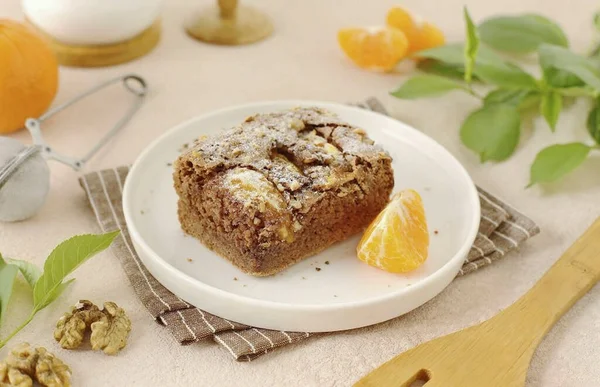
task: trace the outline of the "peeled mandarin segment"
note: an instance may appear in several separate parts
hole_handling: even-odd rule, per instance
[[[412,53],[423,50],[437,47],[441,46],[445,44],[445,37],[442,31],[434,25],[430,23],[425,22],[418,26],[415,34],[410,41],[409,53]]]
[[[357,248],[357,255],[359,259],[372,266],[394,273],[403,273],[411,271],[422,265],[428,256],[429,237],[422,199],[415,190],[405,190],[394,195],[389,203],[369,226],[365,232]]]
[[[386,24],[390,27],[396,28],[402,31],[410,42],[416,33],[417,27],[415,22],[413,18],[410,13],[406,10],[400,7],[392,7],[388,12],[386,16]]]
[[[351,60],[361,68],[376,70],[387,71],[392,70],[401,59],[406,55],[408,48],[408,40],[402,31],[394,28],[384,27],[371,30],[360,28],[349,28],[338,31],[338,41],[342,49]]]

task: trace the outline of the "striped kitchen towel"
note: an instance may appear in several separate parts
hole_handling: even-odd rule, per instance
[[[125,222],[122,207],[122,197],[123,185],[129,171],[129,167],[123,166],[118,168],[89,173],[80,178],[80,183],[86,193],[94,214],[102,231],[120,230],[121,234],[112,245],[112,251],[120,261],[137,295],[156,321],[165,326],[181,344],[190,344],[200,340],[213,339],[239,361],[250,361],[277,348],[294,343],[319,334],[304,332],[290,332],[269,330],[237,323],[211,314],[185,302],[160,284],[145,268],[134,250]],[[478,235],[458,276],[473,272],[496,261],[539,232],[538,226],[530,219],[499,199],[478,187],[481,209],[481,220]],[[387,115],[381,104],[375,98],[355,105]]]

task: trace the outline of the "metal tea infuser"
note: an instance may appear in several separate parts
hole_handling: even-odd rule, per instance
[[[77,96],[73,99],[48,111],[38,118],[30,118],[26,120],[25,126],[32,136],[33,144],[28,146],[12,138],[0,136],[0,222],[10,222],[24,220],[34,215],[44,203],[49,191],[50,173],[46,160],[54,160],[69,166],[78,171],[113,137],[125,126],[141,106],[147,91],[147,85],[144,79],[138,75],[128,74],[104,82]],[[57,152],[44,140],[41,130],[41,124],[50,117],[84,98],[120,81],[128,92],[136,96],[135,101],[124,115],[83,157],[79,158],[70,157]]]

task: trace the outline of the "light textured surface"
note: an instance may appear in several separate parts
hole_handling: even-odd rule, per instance
[[[600,157],[596,156],[560,184],[524,190],[528,177],[528,166],[537,151],[548,144],[587,138],[585,130],[586,104],[574,104],[559,120],[557,133],[552,135],[542,120],[537,118],[524,133],[522,145],[512,159],[502,164],[478,165],[477,157],[459,144],[458,128],[465,114],[477,104],[471,97],[459,94],[423,101],[397,101],[387,96],[387,91],[399,84],[403,76],[368,73],[358,70],[342,57],[335,41],[335,30],[344,25],[380,23],[392,1],[357,1],[309,0],[293,2],[250,0],[274,16],[276,32],[272,38],[255,46],[233,48],[203,45],[186,37],[181,23],[194,7],[189,2],[170,0],[163,10],[164,32],[162,43],[149,56],[122,66],[97,70],[61,69],[60,92],[55,103],[63,102],[98,82],[124,72],[138,72],[147,78],[153,90],[145,106],[124,133],[87,166],[89,170],[129,163],[151,141],[173,125],[198,114],[229,105],[268,99],[309,98],[344,102],[362,99],[370,95],[381,97],[394,116],[424,131],[449,149],[464,164],[478,184],[532,216],[543,232],[517,253],[480,272],[457,280],[439,296],[410,315],[369,329],[321,337],[282,349],[280,353],[241,365],[211,342],[182,347],[175,344],[170,333],[153,322],[131,289],[117,259],[105,252],[77,270],[77,282],[51,307],[41,313],[11,344],[26,340],[52,349],[73,368],[75,385],[95,386],[116,385],[203,385],[238,386],[286,385],[320,386],[347,385],[396,354],[416,344],[488,318],[521,296],[597,216],[600,191]],[[550,332],[534,356],[528,378],[528,387],[600,386],[600,287],[596,287],[570,310]],[[34,219],[18,224],[0,224],[0,250],[4,255],[28,259],[39,264],[57,243],[74,234],[98,231],[77,181],[78,174],[53,163],[52,187],[47,205]],[[463,39],[462,6],[466,2],[475,20],[501,12],[540,12],[560,22],[578,50],[587,49],[592,37],[590,19],[597,6],[594,2],[579,1],[575,4],[556,0],[457,1],[410,1],[402,3],[439,25],[452,40]],[[133,328],[129,346],[116,358],[89,351],[68,352],[58,349],[52,338],[52,326],[66,308],[82,297],[97,303],[112,299],[131,313]],[[45,123],[47,140],[59,149],[81,154],[126,107],[122,92],[117,87],[76,107]],[[30,305],[24,284],[13,299],[5,333],[25,318]],[[0,5],[1,17],[22,18],[17,0],[3,0]],[[29,141],[26,132],[14,137]]]

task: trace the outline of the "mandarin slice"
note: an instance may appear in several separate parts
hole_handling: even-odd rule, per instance
[[[408,49],[409,43],[404,33],[396,28],[387,27],[367,28],[349,28],[343,29],[338,32],[338,41],[342,49],[351,60],[360,67],[366,69],[384,71],[391,71],[406,54]]]
[[[423,203],[419,194],[411,188],[395,194],[388,205],[384,208],[366,230],[357,247],[357,255],[359,259],[372,266],[394,273],[403,273],[411,271],[422,265],[428,256],[429,236]]]
[[[409,54],[423,50],[441,46],[445,44],[445,37],[443,33],[439,28],[432,24],[424,21],[421,25],[417,26],[416,30],[409,43]]]
[[[388,12],[386,16],[386,23],[389,27],[393,27],[403,31],[409,42],[409,45],[417,31],[417,26],[414,19],[410,13],[403,8],[399,7],[392,7]]]

